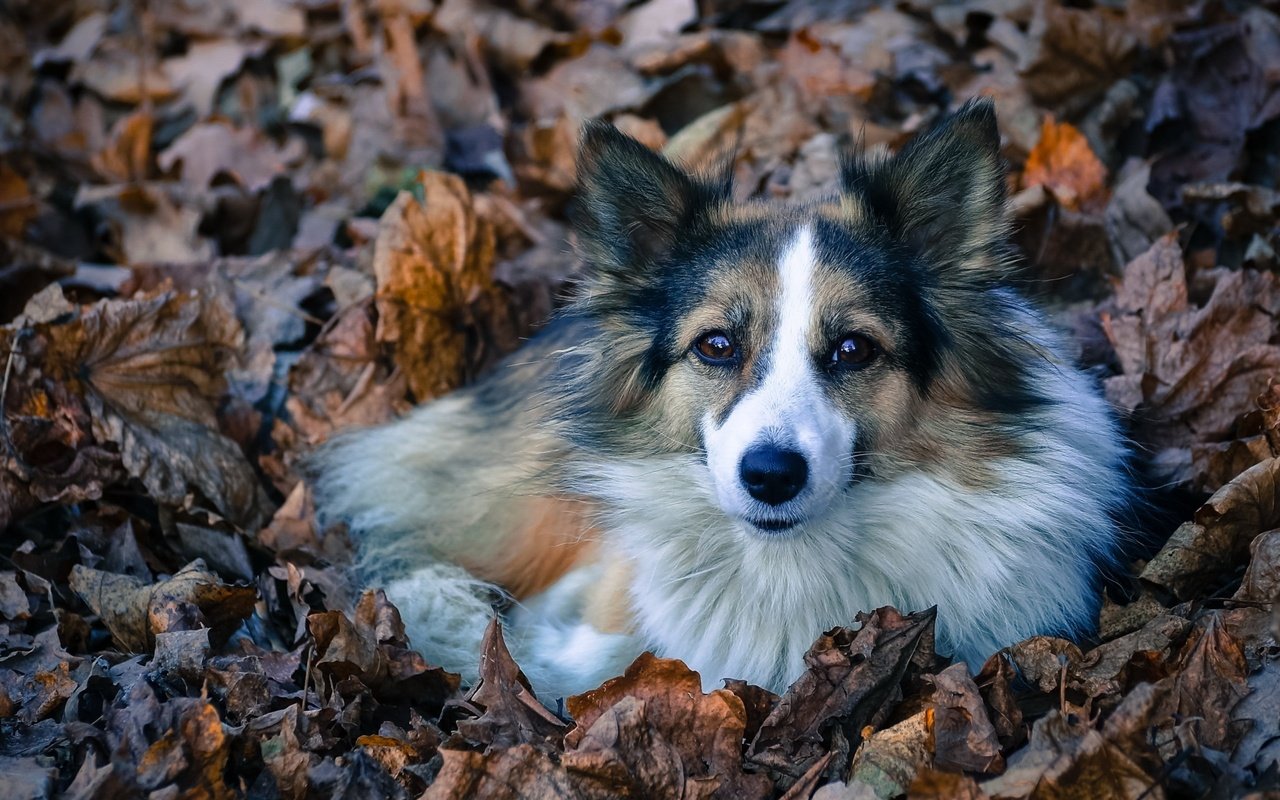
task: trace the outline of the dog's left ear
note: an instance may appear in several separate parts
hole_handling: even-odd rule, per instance
[[[847,159],[842,168],[842,186],[856,213],[869,215],[885,225],[892,236],[916,250],[935,268],[957,267],[967,270],[999,269],[996,252],[1008,232],[1004,209],[1005,187],[999,150],[1000,140],[993,103],[986,98],[972,100],[929,132],[911,141],[894,157],[877,163],[857,157]]]
[[[716,199],[717,191],[606,122],[592,121],[585,124],[579,149],[577,206],[573,218],[581,254],[598,277],[608,277],[626,284],[642,281],[647,268],[670,252],[681,232]]]

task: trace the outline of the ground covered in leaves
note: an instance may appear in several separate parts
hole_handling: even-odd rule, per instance
[[[1280,489],[1280,236],[1280,22],[1275,1],[841,0],[525,0],[488,4],[478,0],[10,0],[0,12],[0,747],[0,797],[394,797],[1123,798],[1271,796],[1280,789]],[[396,611],[378,592],[354,596],[343,577],[351,548],[341,531],[316,531],[298,459],[338,428],[383,421],[476,377],[546,318],[576,272],[565,221],[574,178],[573,143],[582,119],[603,116],[651,146],[696,166],[731,155],[739,196],[810,198],[834,190],[837,152],[851,141],[892,150],[967,97],[996,98],[1026,282],[1077,335],[1158,483],[1187,501],[1165,546],[1133,564],[1106,596],[1096,642],[1032,638],[991,659],[977,676],[933,653],[933,613],[871,609],[815,642],[805,675],[781,697],[736,681],[708,694],[681,663],[643,656],[623,676],[548,712],[490,629],[478,687],[465,687],[411,648]]]

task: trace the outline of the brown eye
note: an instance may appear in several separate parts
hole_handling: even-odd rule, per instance
[[[835,366],[845,368],[859,368],[867,366],[878,354],[878,350],[874,342],[866,336],[856,333],[851,333],[839,338],[831,355],[831,363]]]
[[[702,334],[695,342],[693,349],[696,355],[706,363],[716,365],[723,365],[732,361],[736,354],[735,346],[727,334],[719,331],[713,331]]]

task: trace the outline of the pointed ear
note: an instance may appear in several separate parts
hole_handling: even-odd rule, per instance
[[[999,152],[1000,140],[993,103],[986,98],[971,100],[932,130],[914,139],[891,159],[875,162],[858,157],[847,160],[842,169],[842,184],[853,213],[868,216],[886,226],[892,236],[924,255],[929,263],[939,268],[958,267],[968,270],[1000,269],[999,253],[1007,232],[1003,167]]]
[[[719,198],[720,193],[607,123],[592,120],[584,126],[578,156],[578,182],[577,205],[573,218],[581,255],[597,273],[618,273],[619,278],[637,280],[645,267],[662,258],[674,245],[682,230]]]

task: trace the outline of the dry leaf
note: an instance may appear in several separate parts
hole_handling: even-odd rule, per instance
[[[766,777],[742,772],[742,745],[747,713],[740,699],[724,688],[703,695],[700,676],[678,661],[658,658],[646,653],[636,660],[621,677],[609,680],[598,689],[568,699],[568,708],[577,725],[564,739],[568,749],[561,762],[567,769],[606,781],[618,781],[634,796],[674,796],[716,798],[767,798],[772,784]]]
[[[807,671],[787,690],[752,742],[749,753],[750,760],[798,779],[826,749],[826,737],[836,726],[844,730],[851,739],[865,726],[881,723],[889,707],[901,697],[900,682],[915,658],[930,659],[935,611],[931,610],[903,616],[890,607],[858,616],[863,626],[855,632],[841,627],[821,636],[805,656]],[[930,651],[927,655],[917,652],[923,645]]]
[[[1280,287],[1273,273],[1218,269],[1199,275],[1213,290],[1200,308],[1190,303],[1186,272],[1174,234],[1167,235],[1127,266],[1116,292],[1116,313],[1102,316],[1104,331],[1113,346],[1123,374],[1106,379],[1107,397],[1124,409],[1137,411],[1133,426],[1139,439],[1161,451],[1155,461],[1175,479],[1196,478],[1196,483],[1211,490],[1219,487],[1208,482],[1208,465],[1190,461],[1194,446],[1231,441],[1241,418],[1254,410],[1254,401],[1280,369],[1280,344],[1272,342],[1276,318],[1280,313]]]
[[[566,726],[539,702],[525,677],[513,660],[503,640],[500,623],[495,618],[489,625],[481,645],[479,680],[466,700],[484,711],[477,719],[459,721],[459,733],[492,749],[528,743],[546,749],[555,749],[563,737]]]
[[[496,309],[502,301],[492,279],[495,246],[491,224],[476,211],[463,181],[455,176],[430,172],[422,174],[423,202],[419,202],[406,192],[401,193],[380,220],[374,258],[374,271],[377,278],[378,340],[392,345],[394,362],[404,373],[414,397],[420,401],[437,396],[459,386],[482,355],[475,350],[486,345],[478,309]]]
[[[1051,191],[1060,204],[1071,210],[1099,210],[1107,203],[1106,169],[1091,149],[1085,137],[1070,123],[1056,123],[1051,116],[1044,120],[1039,140],[1029,155],[1022,178],[1024,188],[1042,184]]]
[[[934,766],[939,769],[991,774],[1001,772],[1005,766],[996,729],[989,718],[982,698],[964,663],[958,663],[927,679],[934,684],[933,705],[933,736]]]
[[[156,157],[159,167],[166,171],[177,169],[182,180],[194,188],[205,189],[220,175],[228,176],[250,192],[256,192],[266,187],[274,177],[284,172],[287,155],[255,128],[235,128],[219,122],[195,124]]]
[[[1048,798],[1068,796],[1096,798],[1100,800],[1137,800],[1141,798],[1164,798],[1161,787],[1137,765],[1087,723],[1066,717],[1056,711],[1052,711],[1034,725],[1028,746],[1011,757],[1006,773],[982,783],[980,788],[992,798]]]
[[[1194,521],[1185,523],[1176,530],[1158,554],[1147,564],[1140,577],[1144,580],[1167,588],[1180,598],[1187,598],[1217,580],[1234,567],[1243,563],[1250,544],[1257,536],[1280,525],[1280,458],[1274,458],[1252,467],[1215,493],[1196,513]]]
[[[77,565],[70,576],[70,586],[108,627],[117,645],[131,652],[150,653],[157,634],[208,626],[215,636],[223,639],[253,611],[256,595],[254,588],[231,586],[223,583],[219,577],[206,570],[203,561],[196,559],[167,580],[154,584],[147,584],[129,576],[107,573]]]

